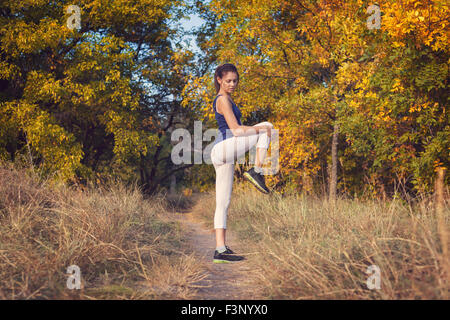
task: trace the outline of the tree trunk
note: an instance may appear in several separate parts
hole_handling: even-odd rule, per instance
[[[338,146],[338,142],[339,126],[337,122],[335,122],[334,127],[332,140],[331,161],[332,161],[330,174],[329,181],[329,201],[333,203],[335,203],[334,202],[336,198],[337,180],[337,165],[338,161],[337,154]]]
[[[170,185],[170,189],[169,193],[172,195],[175,195],[176,191],[176,177],[173,173],[173,175],[171,175]]]
[[[442,252],[441,259],[444,270],[446,274],[445,276],[449,281],[450,277],[450,266],[448,248],[448,242],[447,225],[445,221],[444,208],[444,188],[445,176],[446,168],[442,167],[438,167],[437,174],[435,184],[435,207],[437,218],[438,233],[439,235],[442,247]],[[447,300],[447,295],[443,297]]]
[[[148,173],[145,166],[146,165],[145,160],[145,158],[141,153],[140,158],[139,170],[140,174],[140,184],[142,188],[143,193],[145,193],[149,186],[148,183]]]

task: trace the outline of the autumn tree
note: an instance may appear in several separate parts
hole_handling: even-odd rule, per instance
[[[449,135],[447,114],[444,107],[448,102],[448,5],[443,1],[382,1],[377,3],[380,25],[373,29],[368,22],[371,18],[370,3],[358,0],[348,1],[273,1],[269,0],[241,1],[214,0],[209,7],[217,16],[220,22],[213,37],[207,43],[207,48],[216,48],[217,63],[231,62],[237,65],[241,73],[240,84],[234,100],[241,106],[244,119],[255,122],[269,118],[280,131],[280,174],[270,178],[271,182],[284,190],[325,191],[324,185],[328,185],[328,192],[332,197],[337,190],[351,194],[369,191],[372,195],[395,193],[400,185],[408,192],[429,191],[433,177],[433,167],[448,166]],[[196,92],[196,99],[202,100],[201,108],[208,117],[213,116],[210,106],[212,95],[212,74],[191,81],[189,92]]]
[[[96,174],[115,174],[127,179],[138,177],[145,190],[153,193],[172,171],[184,169],[174,167],[170,159],[170,128],[191,118],[190,111],[180,107],[180,89],[184,81],[193,55],[176,44],[181,35],[180,31],[172,28],[168,23],[179,20],[189,7],[180,1],[126,0],[114,1],[88,0],[47,2],[31,0],[19,1],[2,1],[0,8],[0,77],[1,81],[0,104],[0,154],[3,159],[14,160],[19,155],[25,155],[32,165],[49,175],[55,172],[65,181],[81,178],[92,178]],[[68,20],[73,21],[73,12],[67,12],[69,5],[76,5],[80,10],[80,28],[69,28]]]

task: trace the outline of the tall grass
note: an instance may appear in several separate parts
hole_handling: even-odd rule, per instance
[[[127,187],[117,181],[110,181],[101,188],[88,187],[84,189],[53,185],[10,165],[2,164],[0,168],[0,299],[189,299],[195,292],[193,285],[204,277],[197,261],[188,253],[186,244],[179,226],[170,219],[165,198],[159,195],[145,201],[137,186]],[[71,265],[80,266],[82,285],[81,289],[68,290],[66,283],[68,278],[67,269]]]
[[[274,194],[267,196],[249,188],[248,184],[235,184],[229,211],[229,228],[235,231],[248,249],[246,253],[256,277],[266,289],[266,297],[276,299],[449,299],[449,275],[445,273],[450,262],[443,254],[432,202],[421,201],[411,205],[400,200],[383,201],[379,200],[338,199],[334,206],[320,198],[296,195],[284,197]],[[380,271],[381,289],[369,289],[367,281],[371,274],[365,272],[370,265],[377,265]],[[203,218],[210,223],[215,209],[215,194],[213,190],[204,201]],[[445,204],[445,228],[449,228],[449,205]]]

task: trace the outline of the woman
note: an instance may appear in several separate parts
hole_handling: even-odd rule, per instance
[[[266,187],[262,173],[262,166],[268,150],[271,138],[271,130],[274,126],[269,122],[263,122],[253,126],[246,126],[241,123],[241,112],[230,96],[238,86],[239,75],[235,66],[231,64],[223,64],[216,69],[214,79],[217,95],[213,102],[213,106],[220,133],[219,137],[215,142],[211,152],[211,159],[216,172],[216,207],[214,219],[214,225],[216,236],[216,247],[213,263],[225,263],[239,261],[244,258],[236,255],[233,251],[225,245],[227,213],[231,198],[235,164],[234,160],[239,158],[256,145],[256,159],[254,167],[244,173],[244,177],[250,181],[258,190],[264,193],[269,193],[269,189]]]

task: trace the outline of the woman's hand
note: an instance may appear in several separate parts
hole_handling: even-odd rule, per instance
[[[272,134],[271,136],[271,131],[272,127],[271,126],[267,126],[267,132],[266,132],[269,138],[271,138]]]
[[[271,126],[267,126],[266,125],[262,126],[258,126],[260,132],[266,132],[269,138],[271,137],[271,131],[272,127]]]

